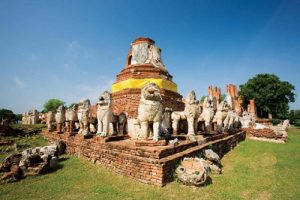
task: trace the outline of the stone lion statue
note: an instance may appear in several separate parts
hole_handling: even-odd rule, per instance
[[[110,92],[106,91],[100,95],[99,100],[97,103],[97,120],[98,122],[97,135],[103,136],[104,137],[108,135],[109,133],[109,125],[112,121],[113,114],[112,113],[112,105],[111,101],[112,97]]]
[[[31,124],[38,124],[39,119],[39,115],[37,110],[32,110],[32,115],[30,116],[31,120]]]
[[[75,122],[79,121],[78,120],[77,111],[78,113],[78,104],[74,104],[73,106],[67,109],[66,114],[66,132],[72,133],[75,127]]]
[[[27,112],[23,113],[22,114],[22,124],[26,124],[26,116],[27,118],[26,113]]]
[[[186,118],[188,125],[188,135],[190,136],[194,136],[196,131],[197,131],[198,119],[200,115],[200,110],[199,103],[196,99],[196,95],[194,91],[190,91],[192,92],[189,92],[185,100],[185,108],[183,112],[174,112],[171,114],[172,122],[173,134],[175,135],[179,134],[178,133],[179,124],[180,120],[185,120]]]
[[[213,121],[216,121],[217,125],[217,132],[222,132],[223,130],[223,123],[227,116],[229,108],[229,106],[226,100],[224,100],[218,105],[217,106],[217,111],[214,117]]]
[[[161,132],[166,136],[170,136],[172,133],[172,118],[171,120],[172,109],[166,107],[164,110],[162,118],[161,128]]]
[[[244,111],[242,115],[241,120],[242,128],[246,128],[253,127],[255,124],[255,116],[254,116],[250,114],[248,113],[250,112]]]
[[[225,119],[223,123],[224,123],[224,131],[233,132],[234,132],[239,129],[241,128],[241,122],[240,118],[237,113],[232,110],[229,110]]]
[[[46,120],[48,131],[53,131],[53,124],[55,121],[55,116],[54,112],[50,111],[47,113],[47,120]]]
[[[55,115],[55,119],[56,123],[57,133],[62,133],[63,131],[63,124],[65,121],[65,107],[62,105],[60,105],[57,110],[56,114]]]
[[[144,86],[141,91],[141,97],[138,109],[138,119],[140,123],[141,127],[141,134],[139,138],[145,139],[149,137],[149,124],[153,123],[153,140],[158,142],[159,136],[160,122],[161,124],[163,110],[161,100],[162,102],[162,98],[161,96],[159,87],[154,83],[149,83]]]
[[[211,96],[206,96],[203,103],[203,110],[200,116],[199,121],[204,121],[205,127],[204,129],[206,133],[211,133],[212,129],[212,123],[215,113],[215,112],[217,108],[217,101],[215,97]]]
[[[85,136],[89,136],[91,135],[90,130],[89,124],[90,116],[90,106],[91,108],[90,100],[86,98],[85,98],[81,100],[80,101],[78,105],[78,114],[77,114],[79,122],[79,134],[83,134]]]
[[[124,135],[128,133],[127,126],[127,117],[125,113],[121,113],[118,115],[113,115],[112,120],[113,130],[113,134],[116,135],[121,134],[119,135]]]

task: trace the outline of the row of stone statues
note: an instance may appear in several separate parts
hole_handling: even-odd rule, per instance
[[[189,92],[185,100],[185,106],[184,111],[173,111],[168,108],[163,109],[162,100],[159,87],[154,83],[149,83],[142,88],[141,93],[141,97],[138,109],[138,114],[137,121],[140,130],[137,139],[146,139],[151,138],[156,141],[165,135],[176,135],[180,133],[186,133],[191,137],[196,135],[200,131],[210,135],[219,132],[233,132],[241,129],[241,117],[234,111],[232,103],[232,97],[228,94],[225,99],[219,103],[215,97],[208,95],[203,102],[199,102],[194,91]],[[58,133],[64,132],[68,132],[72,133],[78,131],[78,133],[87,136],[92,133],[104,137],[111,135],[123,134],[126,129],[125,125],[126,115],[115,116],[112,111],[112,96],[110,92],[106,91],[101,94],[97,103],[97,112],[96,114],[97,122],[92,120],[91,109],[91,105],[89,99],[84,99],[70,108],[66,109],[62,105],[57,109],[56,113],[52,112],[47,113],[47,118],[48,130],[53,130],[53,124],[56,123],[56,128]]]
[[[212,134],[220,132],[234,132],[241,129],[241,117],[233,110],[233,101],[231,96],[227,95],[225,99],[219,103],[216,98],[210,95],[205,98],[203,102],[199,102],[196,98],[196,95],[194,91],[189,92],[185,100],[185,106],[184,111],[173,111],[168,108],[164,109],[161,103],[162,98],[159,92],[159,87],[153,83],[145,85],[141,92],[141,98],[138,110],[138,119],[141,129],[139,138],[147,139],[151,134],[151,129],[153,133],[153,140],[158,140],[163,133],[176,135],[180,133],[187,133],[187,136],[192,137],[196,135],[200,131],[208,134]],[[148,127],[151,123],[152,127]]]
[[[54,125],[56,125],[56,132],[58,133],[67,132],[73,134],[76,132],[85,136],[89,136],[94,133],[97,135],[104,137],[111,133],[111,135],[115,135],[118,133],[123,134],[125,129],[126,121],[126,116],[123,114],[116,116],[112,114],[111,99],[111,95],[107,90],[99,97],[99,101],[97,103],[97,113],[96,115],[97,119],[97,123],[92,115],[91,110],[91,104],[89,99],[83,99],[77,104],[72,105],[71,107],[67,109],[63,106],[59,106],[56,112],[50,111],[47,114],[47,123],[48,131],[54,131]],[[110,129],[110,124],[112,124],[112,132]]]
[[[40,118],[39,114],[37,110],[31,110],[33,111],[26,112],[22,114],[22,124],[28,124],[26,125],[34,124],[38,124],[40,122]]]

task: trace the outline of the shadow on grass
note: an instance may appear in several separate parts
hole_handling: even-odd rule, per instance
[[[59,157],[59,162],[63,162],[69,159],[69,157],[61,157],[60,159]]]
[[[206,187],[212,184],[213,184],[212,179],[210,176],[208,176],[206,182],[202,185],[199,187]]]
[[[202,184],[197,186],[192,184],[186,184],[179,180],[177,179],[173,181],[176,181],[184,185],[197,188],[201,188],[206,187],[212,184],[213,184],[212,180],[210,176],[208,176],[204,184],[203,182]]]
[[[54,168],[49,169],[47,172],[43,173],[44,174],[50,174],[55,172],[63,168],[64,166],[64,164],[58,163],[58,165]]]

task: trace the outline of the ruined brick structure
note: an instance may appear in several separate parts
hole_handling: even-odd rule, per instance
[[[137,38],[132,44],[127,56],[125,68],[118,74],[115,82],[112,86],[112,90],[113,112],[118,115],[122,112],[126,114],[128,118],[137,118],[137,112],[140,99],[141,88],[146,84],[150,82],[154,82],[160,87],[161,93],[163,99],[162,103],[164,108],[166,107],[171,108],[175,111],[182,111],[184,108],[184,104],[182,101],[182,97],[177,91],[177,85],[172,81],[172,77],[169,73],[166,68],[160,68],[151,63],[132,63],[133,50],[133,46],[140,44],[154,45],[155,43],[152,39],[148,38]]]
[[[208,88],[208,95],[210,95],[216,98],[218,103],[222,102],[221,101],[221,91],[220,87],[218,87],[214,86],[216,87],[210,86]]]
[[[126,134],[112,135],[104,137],[98,136],[94,134],[85,135],[79,132],[79,134],[66,132],[62,134],[47,131],[43,132],[44,136],[51,141],[63,141],[67,147],[67,152],[73,154],[87,158],[91,162],[104,166],[118,173],[135,179],[141,182],[156,185],[162,186],[173,180],[174,172],[179,162],[185,157],[189,157],[199,155],[204,148],[211,148],[221,156],[222,156],[239,142],[245,139],[245,132],[238,130],[230,133],[226,132],[218,134],[196,135],[190,141],[188,136],[184,135],[177,136],[177,142],[172,144],[165,140],[156,141],[154,140],[134,140],[141,138],[141,121],[136,119],[138,116],[138,109],[141,97],[141,90],[147,83],[155,83],[159,88],[162,99],[163,108],[169,107],[174,111],[183,111],[185,106],[183,98],[177,91],[177,85],[172,81],[172,77],[164,65],[161,58],[161,50],[156,46],[154,41],[148,38],[138,38],[132,43],[128,53],[124,69],[117,75],[116,80],[112,86],[112,108],[115,115],[123,113],[127,114],[127,130]],[[220,88],[209,86],[209,94],[215,97],[220,103],[221,97],[221,92]],[[228,91],[236,100],[236,87],[228,87]],[[97,106],[91,106],[90,111],[94,119],[96,116]]]
[[[236,85],[232,84],[228,84],[227,86],[226,84],[226,91],[227,95],[230,95],[232,97],[233,101],[233,108],[235,111],[236,112],[241,116],[244,110],[243,107],[243,101],[237,89]]]
[[[256,110],[255,103],[254,99],[251,99],[248,106],[249,107],[248,110],[249,108],[248,112],[253,115],[256,116]]]
[[[60,134],[54,134],[51,132],[43,132],[44,136],[51,141],[62,141],[66,143],[67,147],[67,152],[79,156],[84,157],[92,162],[108,168],[111,170],[123,175],[130,177],[140,182],[154,185],[163,186],[167,183],[174,180],[173,174],[179,162],[185,157],[189,157],[197,155],[205,148],[211,148],[221,156],[221,157],[237,145],[237,143],[245,139],[245,133],[244,131],[233,134],[224,133],[212,136],[197,141],[183,140],[175,147],[170,145],[157,147],[143,146],[137,146],[134,141],[130,140],[111,141],[105,140],[110,138],[93,137],[86,140],[82,135],[78,134],[74,136],[70,136],[68,133]]]

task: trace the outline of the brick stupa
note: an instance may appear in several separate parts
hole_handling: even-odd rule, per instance
[[[138,112],[138,107],[140,99],[141,88],[146,84],[152,82],[156,83],[160,87],[160,91],[163,99],[162,103],[164,108],[168,107],[173,109],[173,111],[180,111],[184,109],[184,105],[182,100],[182,96],[177,92],[177,85],[172,81],[172,77],[162,62],[160,54],[161,50],[157,47],[152,39],[140,37],[138,38],[132,43],[126,59],[126,64],[123,70],[118,74],[115,82],[112,86],[112,92],[113,110],[114,114],[118,115],[121,113],[125,113],[128,118],[137,118]]]

